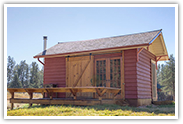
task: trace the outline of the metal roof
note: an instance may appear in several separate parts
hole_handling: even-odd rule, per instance
[[[143,44],[149,44],[160,34],[161,30],[162,29],[158,30],[157,30],[140,33],[131,34],[118,36],[103,38],[88,40],[79,41],[69,42],[64,42],[59,43],[48,49],[40,53],[33,57],[36,58],[41,57],[49,55],[62,54],[79,52],[86,51],[98,50],[105,49],[121,47],[136,46]]]

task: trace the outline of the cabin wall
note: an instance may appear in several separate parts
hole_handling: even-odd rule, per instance
[[[129,100],[129,103],[131,103],[135,106],[146,104],[150,104],[152,97],[152,89],[151,68],[151,59],[155,61],[155,55],[154,55],[145,49],[140,52],[139,56],[139,60],[137,63],[137,53],[139,49],[132,49],[128,50],[124,50],[124,58],[123,56],[124,62],[124,72],[125,94],[125,99]],[[58,87],[66,87],[73,86],[73,83],[76,82],[80,75],[81,75],[83,70],[89,61],[91,61],[90,62],[85,71],[87,72],[83,74],[82,79],[78,82],[77,86],[91,86],[91,80],[94,74],[95,70],[95,63],[94,63],[96,59],[106,58],[121,57],[123,53],[109,53],[111,54],[95,55],[90,58],[89,56],[77,57],[71,57],[66,59],[65,57],[45,58],[44,75],[44,84],[48,84],[53,83],[58,85]],[[59,92],[58,97],[66,97],[66,93],[60,93]],[[84,94],[77,94],[80,96],[84,96],[86,95]],[[88,96],[92,97],[92,94],[88,94],[85,96]],[[66,72],[66,65],[68,69],[67,70]]]
[[[137,51],[138,53],[139,49],[132,49],[130,50],[125,50],[124,53],[124,65],[125,83],[125,99],[127,99],[130,104],[134,106],[145,105],[151,104],[152,94],[152,87],[151,70],[151,59],[154,60],[155,60],[155,55],[154,55],[145,49],[142,50],[139,54],[139,60],[137,63]]]
[[[124,53],[124,74],[125,90],[125,99],[134,99],[138,98],[137,95],[137,67],[136,69],[137,65],[136,63],[137,59],[137,51],[136,49],[133,49],[129,50],[125,50]]]
[[[65,57],[56,57],[54,58],[45,58],[44,73],[44,84],[57,84],[59,88],[60,87],[65,87],[66,85],[66,62]],[[59,93],[58,92],[57,97],[65,97],[65,93]],[[54,94],[54,98],[56,95],[57,94]]]
[[[155,60],[155,55],[154,55],[148,51],[144,49],[144,50],[141,51],[139,55],[139,61],[137,63],[137,89],[138,93],[137,91],[138,96],[136,96],[140,99],[151,99],[152,97],[151,98],[152,91],[152,87],[151,70],[151,59],[154,60]]]

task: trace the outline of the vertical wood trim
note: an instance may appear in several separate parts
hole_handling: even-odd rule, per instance
[[[151,87],[152,93],[152,97],[153,101],[156,101],[157,99],[157,80],[156,67],[155,61],[151,60],[151,80],[152,84],[151,85],[152,89]],[[155,77],[153,80],[153,70],[154,69],[154,78]],[[156,97],[154,97],[153,93],[154,95],[154,91],[155,91]],[[155,79],[155,84],[153,84],[153,82]],[[156,68],[153,68],[153,67],[154,64],[154,67]],[[155,86],[155,90],[154,88]],[[154,86],[154,87],[153,88],[153,86]]]
[[[122,51],[122,54],[121,61],[122,59],[121,64],[121,93],[122,99],[125,99],[125,88],[124,75],[125,77],[124,70],[124,51]]]
[[[106,86],[108,83],[110,88],[110,58],[107,58],[106,61],[106,78],[107,82],[106,80]],[[109,98],[110,98],[110,93],[106,93],[106,97]]]
[[[66,63],[66,87],[68,87],[68,63],[67,62],[68,58],[65,59]]]
[[[108,57],[106,60],[106,80],[108,80],[107,83],[110,79],[110,59]]]

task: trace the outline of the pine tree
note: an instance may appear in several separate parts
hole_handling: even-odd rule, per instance
[[[41,83],[39,79],[39,71],[38,64],[36,62],[32,62],[30,70],[30,87],[33,88],[40,88],[41,87]]]
[[[15,62],[13,58],[13,57],[8,56],[7,65],[7,84],[9,85],[13,78],[13,72],[15,64]]]
[[[29,81],[30,83],[29,79],[30,75],[29,77],[29,66],[27,64],[26,68],[25,79],[24,83],[24,87],[27,88],[29,87]]]
[[[160,75],[156,75],[158,76],[159,79],[160,77],[160,83],[163,87],[162,89],[165,94],[171,93],[172,97],[173,95],[173,100],[175,96],[175,60],[173,56],[174,55],[170,55],[170,61],[166,62],[166,65],[161,64],[163,65],[161,65],[161,70]]]
[[[28,63],[27,65],[25,60],[23,61],[21,61],[19,67],[18,71],[19,69],[18,73],[19,72],[18,74],[20,75],[18,75],[23,87],[26,88],[24,87],[28,87],[28,69],[27,71],[28,67]]]
[[[19,80],[18,75],[19,74],[15,73],[12,81],[9,86],[9,88],[22,88],[22,85],[20,81]]]

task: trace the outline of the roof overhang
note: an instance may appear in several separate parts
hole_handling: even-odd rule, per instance
[[[83,55],[99,53],[106,53],[115,51],[119,51],[131,49],[140,48],[144,48],[148,50],[150,52],[156,56],[157,61],[164,61],[169,60],[168,53],[165,44],[164,39],[162,34],[162,30],[158,30],[160,31],[154,36],[150,42],[146,42],[143,44],[138,44],[130,45],[115,47],[108,48],[96,49],[84,51],[78,51],[76,50],[75,52],[61,53],[54,54],[54,52],[50,54],[46,51],[48,50],[43,51],[41,54],[34,56],[34,58],[48,58],[57,57],[72,56]]]
[[[159,61],[164,61],[169,60],[168,52],[167,51],[164,40],[162,33],[163,32],[159,32],[155,38],[149,43],[149,51],[155,55],[156,57],[160,57]]]
[[[84,55],[92,53],[93,54],[98,53],[102,53],[106,52],[104,53],[108,52],[117,51],[122,50],[120,51],[125,50],[139,48],[146,48],[146,47],[150,45],[148,44],[141,44],[139,45],[133,45],[129,46],[115,47],[111,48],[101,49],[86,51],[82,51],[71,53],[54,54],[50,55],[44,55],[34,56],[34,58],[49,58],[56,57],[71,56],[80,55]]]

